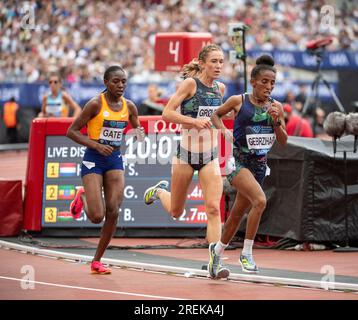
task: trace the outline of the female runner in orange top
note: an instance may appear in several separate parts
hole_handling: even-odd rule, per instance
[[[91,267],[92,273],[103,274],[108,274],[112,271],[103,265],[100,261],[116,229],[120,206],[123,200],[124,182],[124,170],[122,156],[120,150],[123,132],[129,121],[133,128],[139,128],[138,110],[133,102],[123,97],[127,82],[127,76],[125,70],[118,66],[111,66],[105,71],[104,76],[105,91],[88,102],[81,113],[74,121],[68,130],[67,136],[76,142],[87,147],[82,164],[81,173],[84,189],[79,189],[71,205],[71,212],[75,217],[81,214],[84,204],[86,208],[85,212],[90,221],[96,224],[101,223],[105,217],[99,242]],[[87,124],[88,136],[83,135],[79,130]],[[104,202],[102,198],[102,187],[104,192]],[[138,132],[143,135],[142,129]],[[84,192],[87,198],[82,197]]]

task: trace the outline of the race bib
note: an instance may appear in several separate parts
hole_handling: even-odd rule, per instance
[[[219,108],[219,104],[218,106],[199,106],[197,117],[198,118],[210,118],[215,111]]]
[[[270,149],[273,145],[275,141],[275,134],[273,133],[269,133],[265,134],[247,134],[246,137],[248,149],[253,150]]]
[[[101,130],[99,138],[99,142],[105,144],[110,145],[116,147],[121,145],[121,144],[123,133],[127,123],[124,121],[116,121],[104,120],[103,126]]]
[[[51,114],[54,116],[59,117],[62,115],[62,110],[63,108],[61,104],[60,106],[54,105],[47,105],[46,108],[46,113]]]
[[[102,128],[101,131],[100,135],[100,139],[106,140],[109,141],[114,141],[121,142],[124,129],[110,128]]]

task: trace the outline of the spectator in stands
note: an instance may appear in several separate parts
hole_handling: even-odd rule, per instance
[[[163,99],[162,96],[162,92],[158,87],[156,84],[150,84],[148,87],[148,98],[142,102],[142,103],[139,109],[140,109],[141,115],[161,115],[164,108],[167,102],[167,99]]]
[[[308,120],[302,117],[298,114],[295,114],[291,105],[290,104],[286,104],[283,106],[286,126],[286,131],[289,136],[296,136],[312,138],[313,136],[313,132],[310,124]]]
[[[246,41],[247,50],[254,49],[275,49],[305,50],[307,41],[318,36],[322,18],[320,12],[324,2],[286,0],[254,1],[234,1],[230,0],[212,1],[134,1],[130,0],[112,1],[110,6],[95,0],[28,1],[34,10],[36,18],[36,30],[28,30],[20,27],[20,22],[23,15],[25,1],[6,0],[0,2],[0,69],[0,81],[23,81],[24,74],[26,81],[45,80],[48,72],[54,67],[61,66],[63,70],[62,79],[73,79],[77,81],[92,80],[100,81],[107,61],[121,61],[122,66],[128,70],[130,75],[143,73],[150,74],[152,69],[154,40],[156,32],[183,31],[198,32],[206,30],[212,34],[215,42],[219,44],[226,53],[231,48],[227,35],[227,24],[231,21],[242,21],[250,26]],[[344,48],[358,50],[356,26],[356,6],[344,12],[344,18],[332,28],[331,33],[337,39],[326,49],[333,50]],[[344,1],[331,1],[336,16],[342,17]],[[234,80],[238,73],[232,73],[232,67],[224,70],[223,79]],[[122,41],[109,41],[113,36]],[[32,65],[37,70],[30,70]]]
[[[286,95],[284,99],[284,102],[292,106],[295,103],[296,99],[295,101],[295,96],[293,92],[293,91],[290,90],[286,92]]]
[[[42,107],[41,111],[38,116],[41,117],[68,117],[70,114],[69,106],[73,114],[73,117],[77,117],[81,113],[81,109],[79,105],[74,101],[70,95],[61,88],[61,80],[59,76],[53,73],[49,78],[50,92],[44,95],[42,102]]]
[[[299,101],[295,101],[293,111],[293,113],[300,115],[301,115],[303,108],[304,104],[303,103]]]
[[[302,84],[299,84],[299,93],[295,96],[295,100],[296,102],[300,102],[303,106],[307,98],[306,85]]]
[[[323,124],[326,117],[326,113],[323,109],[318,107],[315,112],[316,115],[314,133],[316,138],[318,138],[322,140],[330,140],[332,139],[325,131],[323,127]]]
[[[14,97],[11,97],[9,101],[4,104],[2,115],[3,120],[6,127],[6,131],[9,144],[10,143],[17,143],[18,141],[18,123],[17,114],[19,107],[19,106],[16,102]]]

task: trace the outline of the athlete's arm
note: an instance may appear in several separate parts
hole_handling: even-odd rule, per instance
[[[140,126],[140,122],[138,116],[138,111],[136,106],[131,100],[127,100],[126,99],[128,108],[129,116],[129,123],[130,121],[132,127],[135,131],[135,135],[138,141],[141,142],[143,141],[145,137],[145,133],[144,128]]]
[[[234,95],[236,96],[231,96],[228,100],[215,111],[211,117],[211,120],[213,124],[217,129],[221,130],[221,132],[228,141],[233,142],[233,135],[231,131],[226,128],[222,120],[222,117],[224,117],[228,115],[228,114],[235,115],[238,113],[241,107],[242,103],[242,96]]]
[[[224,84],[220,82],[218,82],[220,91],[222,96],[223,97],[224,97],[226,88],[225,84]],[[231,111],[229,112],[225,115],[222,117],[225,119],[229,119],[233,118],[234,114],[234,111]]]
[[[163,120],[170,122],[184,125],[188,127],[195,127],[198,129],[210,128],[211,124],[209,119],[195,119],[181,114],[175,111],[181,104],[184,100],[188,99],[193,96],[194,96],[195,92],[196,85],[195,80],[191,78],[187,78],[180,84],[177,90],[172,97],[171,97],[163,111],[162,116]]]
[[[286,145],[288,136],[285,128],[284,113],[283,109],[282,104],[275,100],[271,105],[268,111],[268,114],[272,117],[273,121],[273,126],[275,133],[277,141],[280,145]]]
[[[129,115],[129,121],[131,124],[132,128],[136,128],[140,127],[140,124],[138,116],[138,111],[136,105],[130,100],[126,99]]]
[[[62,95],[63,99],[67,106],[68,105],[73,111],[73,117],[77,117],[81,112],[81,108],[80,107],[72,98],[67,92],[63,92]]]
[[[85,106],[82,111],[77,118],[73,121],[67,132],[67,137],[80,144],[85,146],[97,150],[101,154],[107,156],[111,154],[113,150],[113,147],[106,145],[101,144],[95,141],[90,139],[87,135],[83,135],[80,131],[88,122],[91,119],[97,115],[101,108],[101,105],[97,97],[90,100]]]
[[[223,117],[231,112],[235,113],[236,115],[239,111],[241,107],[242,103],[242,96],[235,95],[227,99],[225,103],[220,106],[213,114],[211,117],[211,120],[213,124],[217,129],[221,129],[225,132],[226,128],[221,119]]]

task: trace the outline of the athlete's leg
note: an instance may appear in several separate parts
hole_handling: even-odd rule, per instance
[[[199,179],[200,185],[203,191],[204,200],[207,217],[208,220],[207,225],[206,239],[208,243],[215,242],[220,240],[222,228],[220,209],[220,201],[222,196],[223,188],[223,184],[219,166],[217,158],[204,166],[199,172]]]
[[[243,197],[250,201],[251,207],[248,216],[247,222],[245,239],[249,239],[253,240],[255,238],[262,214],[266,206],[266,197],[260,185],[256,180],[251,172],[247,168],[242,168],[239,172],[233,179],[233,184]]]
[[[180,160],[174,156],[172,166],[171,188],[171,192],[164,190],[158,190],[158,196],[164,208],[171,216],[175,218],[179,218],[182,214],[184,210],[185,206],[185,202],[187,197],[187,191],[192,180],[194,169],[190,165]]]
[[[82,180],[85,193],[85,197],[82,198],[84,203],[86,215],[91,222],[97,224],[101,223],[103,219],[105,214],[105,210],[102,196],[103,176],[95,173],[91,173],[83,176]]]
[[[243,248],[239,261],[244,272],[258,272],[257,266],[253,258],[252,251],[255,237],[260,221],[261,217],[266,205],[266,197],[260,185],[256,180],[251,172],[247,168],[242,168],[234,178],[233,181],[234,186],[238,189],[242,196],[249,200],[251,207],[248,216],[245,237]]]
[[[230,273],[229,269],[222,266],[220,255],[215,255],[215,250],[216,242],[219,242],[221,236],[222,228],[220,209],[220,203],[223,191],[223,184],[218,159],[215,159],[203,167],[199,172],[199,179],[201,187],[203,191],[206,212],[208,218],[206,239],[209,243],[209,260],[208,267],[209,275],[213,278],[227,278]]]
[[[221,261],[221,257],[225,249],[236,233],[243,215],[251,203],[238,192],[237,192],[234,204],[231,210],[230,215],[228,219],[225,223],[222,235],[220,241],[213,243],[209,244],[209,261],[208,266],[209,274],[214,278],[218,277],[223,278],[227,277],[230,273],[228,269],[222,266]]]
[[[227,220],[224,225],[221,241],[224,244],[229,244],[229,243],[237,232],[238,229],[243,216],[248,208],[250,207],[250,201],[246,198],[239,193],[241,192],[237,192],[236,194],[234,203],[230,211],[230,214]]]
[[[102,228],[100,238],[94,259],[94,261],[99,261],[103,255],[109,243],[112,238],[117,226],[120,205],[121,205],[123,199],[124,183],[124,170],[111,170],[106,172],[105,173],[103,178],[104,186],[103,184],[104,189],[105,209],[105,221]]]

